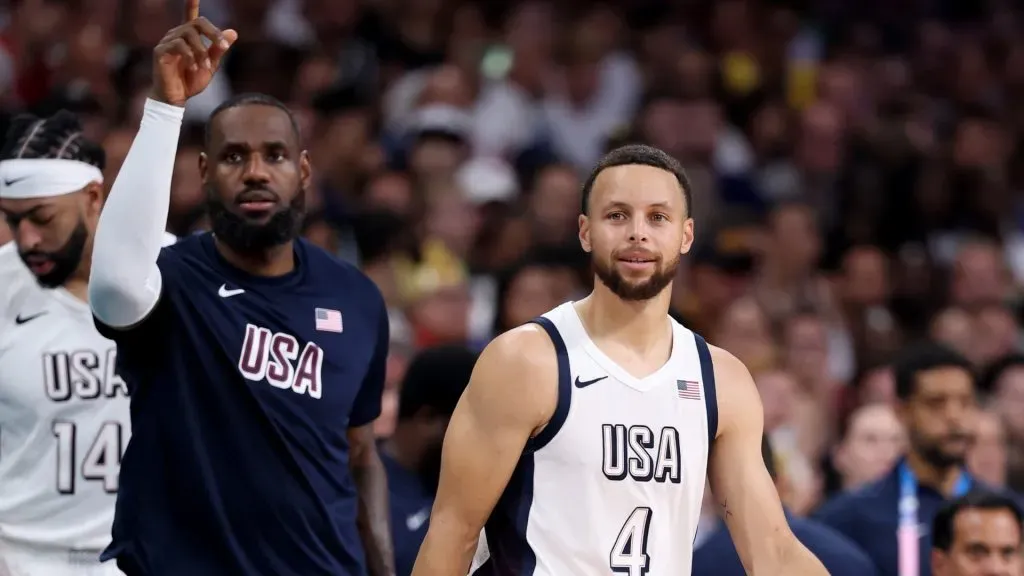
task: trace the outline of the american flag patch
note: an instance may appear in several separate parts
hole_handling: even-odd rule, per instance
[[[698,400],[701,398],[699,381],[677,380],[677,385],[678,397],[681,399]]]
[[[320,331],[339,333],[343,332],[342,314],[337,310],[332,309],[316,308],[315,313],[315,330]]]

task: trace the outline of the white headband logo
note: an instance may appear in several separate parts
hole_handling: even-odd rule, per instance
[[[0,161],[0,199],[33,199],[63,195],[80,190],[92,182],[103,183],[103,173],[96,167],[81,161],[64,159],[13,159]]]

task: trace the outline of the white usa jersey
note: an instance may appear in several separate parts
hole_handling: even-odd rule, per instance
[[[558,405],[548,425],[528,443],[505,490],[487,522],[472,570],[473,575],[594,576],[619,574],[630,576],[689,576],[705,483],[709,447],[717,428],[717,399],[708,344],[699,336],[673,321],[673,348],[668,362],[647,378],[634,378],[605,355],[589,338],[571,301],[535,320],[552,336],[558,360]]]
[[[0,539],[45,547],[90,550],[101,550],[109,543],[122,453],[130,438],[130,419],[126,385],[116,372],[116,344],[97,333],[89,306],[62,288],[43,289],[20,259],[13,242],[0,247],[0,461]]]

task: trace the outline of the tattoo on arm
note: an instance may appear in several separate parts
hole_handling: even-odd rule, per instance
[[[367,461],[352,465],[351,471],[357,488],[359,505],[358,509],[357,524],[364,548],[370,576],[395,576],[394,557],[389,524],[388,492],[385,469],[375,452]]]
[[[727,519],[733,515],[733,514],[728,505],[727,499],[723,499],[719,504],[721,508],[721,514],[723,519]]]

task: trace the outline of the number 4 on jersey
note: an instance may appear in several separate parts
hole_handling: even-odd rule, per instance
[[[120,467],[123,452],[122,439],[122,425],[117,422],[108,421],[102,425],[81,462],[81,475],[85,480],[100,481],[106,493],[117,493]],[[76,482],[75,448],[77,427],[75,423],[64,421],[54,421],[53,432],[57,440],[57,491],[62,494],[74,494]]]
[[[652,514],[651,508],[646,507],[636,507],[627,518],[621,529],[610,551],[609,562],[612,571],[633,576],[643,576],[648,572],[650,565],[650,559],[647,553],[647,544]]]

